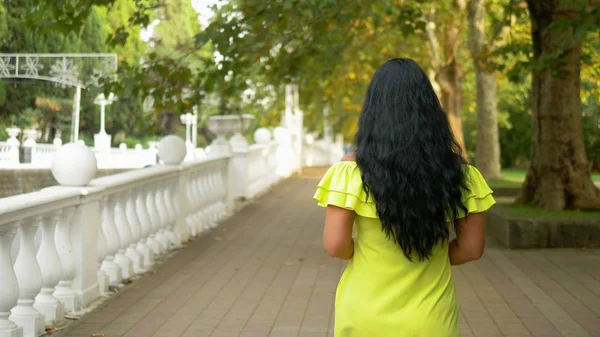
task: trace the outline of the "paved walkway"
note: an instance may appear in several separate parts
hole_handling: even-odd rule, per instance
[[[195,241],[151,275],[138,280],[119,296],[58,335],[70,337],[102,336],[107,337],[173,337],[177,336],[250,337],[324,337],[333,336],[332,315],[335,286],[344,266],[343,262],[327,257],[322,248],[321,233],[324,212],[316,207],[311,198],[320,172],[311,170],[301,177],[288,180],[231,218],[217,230]],[[461,322],[462,336],[492,337],[555,336],[575,337],[600,336],[600,251],[562,250],[509,251],[495,247],[492,243],[482,260],[453,269],[461,303]]]

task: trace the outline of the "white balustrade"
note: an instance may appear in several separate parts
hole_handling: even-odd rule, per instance
[[[31,337],[37,336],[43,331],[44,325],[44,319],[40,312],[34,308],[35,298],[42,288],[42,274],[36,258],[34,239],[37,230],[41,221],[41,215],[19,221],[18,227],[19,247],[17,258],[14,265],[15,271],[19,285],[19,297],[16,305],[11,311],[10,319],[23,328],[24,336]]]
[[[120,267],[122,271],[122,276],[124,279],[128,279],[132,277],[136,271],[135,263],[138,262],[137,268],[139,269],[141,264],[140,257],[131,246],[131,232],[128,225],[123,206],[123,197],[119,194],[115,194],[113,200],[115,200],[114,205],[115,222],[119,237],[120,246],[116,256],[115,257],[115,261]]]
[[[105,235],[101,225],[99,226],[97,236],[97,265],[98,263],[97,277],[98,287],[100,294],[104,296],[108,294],[110,282],[110,279],[108,275],[102,268],[102,263],[106,260],[108,253],[108,247]]]
[[[101,202],[101,228],[105,238],[106,246],[106,255],[100,267],[108,277],[110,285],[115,286],[121,283],[122,277],[123,275],[120,267],[115,260],[120,248],[120,239],[117,228],[115,227],[114,220],[114,204],[109,196],[105,196]],[[129,266],[128,262],[125,263]]]
[[[277,174],[276,142],[251,146],[240,156],[239,167],[233,166],[236,153],[215,153],[193,160],[183,161],[183,156],[178,155],[162,160],[164,164],[89,180],[95,174],[79,174],[81,167],[96,168],[98,163],[77,164],[64,159],[52,170],[55,175],[60,174],[64,186],[56,186],[32,193],[0,199],[0,337],[36,336],[43,332],[44,326],[60,324],[66,314],[77,316],[99,298],[110,298],[111,291],[123,283],[152,268],[160,257],[202,232],[216,227],[234,208],[233,182],[246,181],[242,190],[249,197],[262,193],[280,178]],[[69,151],[92,151],[82,145],[58,148],[57,156],[92,162],[96,156],[63,156]],[[37,252],[34,242],[37,233],[40,240]],[[232,176],[241,172],[245,175],[241,178]],[[172,137],[169,144],[178,144]],[[158,152],[164,154],[166,150],[159,148]]]
[[[138,246],[138,250],[142,253],[143,259],[143,264],[145,269],[151,268],[155,262],[155,253],[150,242],[151,226],[149,217],[146,208],[142,188],[136,188],[133,193],[132,208],[131,212],[136,215],[139,226],[140,234],[141,237]]]
[[[176,205],[174,203],[174,193],[173,188],[178,186],[176,185],[177,179],[171,179],[167,180],[163,186],[163,198],[165,209],[167,229],[167,234],[170,241],[171,247],[176,248],[180,247],[181,243],[180,239],[175,227],[177,219],[176,209]]]
[[[31,164],[37,167],[51,167],[54,156],[58,148],[55,144],[35,144],[32,150],[32,154]]]
[[[134,190],[128,190],[123,197],[125,216],[131,232],[131,240],[132,244],[130,247],[136,252],[139,257],[139,261],[134,261],[134,270],[139,273],[147,271],[145,267],[145,261],[144,254],[148,254],[149,247],[142,241],[142,237],[141,228],[136,210],[136,204],[135,200],[137,196]],[[149,265],[150,256],[148,255],[147,260]],[[136,266],[138,262],[140,266]]]
[[[154,208],[156,212],[158,225],[157,238],[160,244],[163,251],[165,252],[169,250],[169,243],[170,245],[168,234],[166,231],[167,223],[167,216],[164,209],[163,198],[164,198],[162,189],[163,187],[163,181],[157,183],[158,187],[153,194]]]
[[[155,217],[154,212],[154,208],[150,206],[153,202],[150,199],[151,192],[151,188],[147,186],[142,188],[139,201],[139,207],[142,211],[146,218],[142,223],[143,228],[146,227],[148,232],[147,241],[148,246],[152,249],[153,254],[154,258],[162,252],[162,247],[160,243],[156,240],[156,233],[158,229],[158,224]]]
[[[277,157],[278,142],[270,142],[265,144],[253,144],[246,150],[240,150],[234,151],[232,162],[234,174],[234,192],[235,197],[247,199],[253,198],[265,191],[276,182],[280,179],[276,173]]]
[[[74,211],[74,207],[70,207],[62,209],[62,210],[59,222],[57,225],[55,235],[55,240],[57,251],[61,264],[61,268],[62,274],[54,292],[54,296],[62,302],[67,312],[74,312],[76,309],[76,295],[72,287],[72,283],[75,276],[75,259],[70,231],[71,231],[71,221]]]
[[[19,160],[18,155],[18,144],[17,146],[17,150],[16,154],[17,154],[16,160],[15,160],[13,151],[11,151],[12,145],[6,142],[0,142],[0,168],[11,167],[13,167],[16,163],[17,165]]]
[[[19,284],[13,266],[11,255],[11,247],[16,231],[17,223],[8,223],[0,226],[0,284],[3,286],[0,286],[0,336],[5,337],[17,337],[22,336],[22,328],[17,326],[14,322],[9,319],[11,309],[16,304],[19,297]]]
[[[42,234],[40,246],[37,253],[37,260],[41,270],[42,282],[42,289],[35,299],[35,303],[34,308],[44,315],[45,321],[45,325],[51,325],[62,321],[64,317],[64,305],[54,296],[55,288],[63,275],[62,268],[55,242],[55,230],[61,219],[62,210],[56,210],[42,218],[41,232]]]
[[[51,168],[54,157],[56,153],[62,145],[62,143],[51,144],[41,143],[23,144],[23,147],[27,147],[31,148],[31,163],[19,163],[19,147],[21,146],[17,139],[14,137],[7,142],[0,142],[0,168],[11,168],[15,169],[20,168]],[[137,148],[133,149],[128,149],[122,150],[117,148],[113,148],[108,151],[104,151],[93,149],[98,164],[98,168],[103,169],[136,169],[154,165],[157,163],[157,154],[156,150],[152,148],[144,149]]]

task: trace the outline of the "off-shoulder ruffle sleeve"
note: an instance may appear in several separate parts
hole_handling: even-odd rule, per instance
[[[367,200],[366,192],[364,191],[360,172],[355,161],[342,161],[331,166],[317,186],[317,190],[313,198],[317,201],[319,206],[324,207],[331,205],[350,210],[354,210],[358,216],[373,218],[378,218],[375,206],[372,199]]]
[[[367,200],[367,195],[363,188],[361,175],[356,162],[350,161],[342,161],[330,167],[317,186],[317,190],[313,198],[317,201],[319,206],[324,207],[331,205],[355,211],[360,216],[372,218],[378,218],[376,208],[372,197]],[[468,213],[478,213],[488,211],[496,202],[493,196],[493,192],[479,171],[474,166],[465,165],[466,181],[469,191],[464,191],[462,202],[466,207]],[[464,211],[459,209],[458,218],[465,217]],[[451,217],[448,217],[449,222]]]
[[[463,194],[463,205],[465,205],[469,213],[481,213],[489,210],[496,202],[493,196],[493,192],[482,175],[481,174],[478,169],[468,164],[466,171],[466,181],[469,191],[465,191]],[[466,216],[463,211],[459,211],[459,218]]]

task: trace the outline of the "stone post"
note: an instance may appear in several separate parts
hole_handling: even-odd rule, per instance
[[[97,162],[94,153],[85,145],[70,143],[60,148],[55,155],[52,167],[53,176],[61,186],[50,188],[75,188],[81,191],[82,196],[79,204],[75,209],[71,219],[70,236],[73,255],[74,275],[72,282],[72,289],[75,294],[75,311],[85,308],[100,297],[97,274],[98,268],[98,254],[97,237],[101,224],[100,193],[101,189],[87,186],[97,173]]]
[[[186,157],[187,146],[185,141],[177,136],[171,135],[162,139],[158,146],[158,155],[162,164],[168,166],[177,166],[180,170],[178,178],[176,182],[176,188],[173,197],[177,203],[179,212],[176,215],[173,230],[175,236],[175,240],[180,244],[187,241],[190,236],[189,230],[186,222],[189,211],[187,190],[188,186],[188,173],[180,165]]]
[[[37,144],[36,140],[38,136],[38,131],[34,129],[28,129],[23,132],[26,139],[23,143],[23,154],[24,152],[23,161],[25,163],[34,163],[35,149]]]
[[[21,131],[19,128],[13,127],[11,128],[7,128],[6,130],[9,136],[9,138],[6,142],[9,148],[8,160],[7,161],[9,165],[19,165],[20,162],[19,157],[20,142],[17,138]]]

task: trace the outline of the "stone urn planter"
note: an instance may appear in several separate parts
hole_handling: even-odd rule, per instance
[[[9,127],[11,128],[7,128],[6,131],[9,137],[10,138],[6,141],[7,145],[14,145],[19,146],[20,144],[19,140],[17,138],[21,131],[21,129],[14,127]]]
[[[208,129],[217,135],[217,138],[210,144],[210,153],[228,153],[231,145],[231,149],[247,149],[248,143],[241,133],[248,129],[254,119],[254,116],[249,114],[244,114],[240,115],[214,115],[208,118]],[[227,133],[235,133],[228,143],[225,137]]]
[[[17,138],[21,131],[21,129],[15,127],[11,127],[6,129],[6,130],[10,138],[6,141],[6,145],[9,147],[8,151],[8,155],[7,162],[13,165],[18,165],[20,162],[20,154],[19,156],[20,148],[20,142]]]

